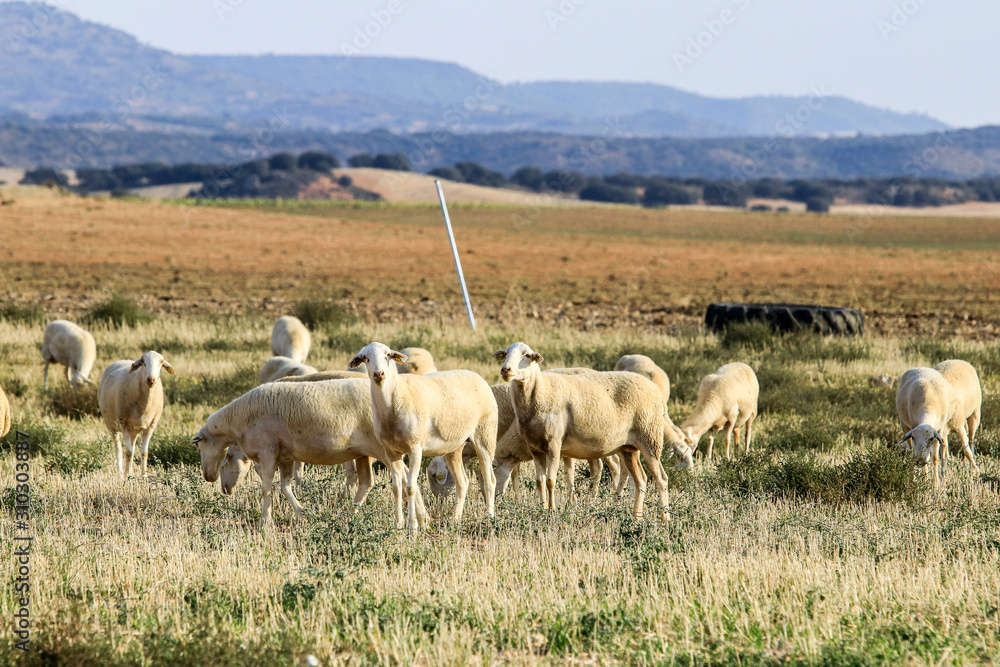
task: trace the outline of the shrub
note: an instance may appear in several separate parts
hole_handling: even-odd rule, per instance
[[[348,159],[349,166],[353,168],[366,168],[374,166],[374,157],[369,154],[358,154]]]
[[[489,187],[503,187],[507,185],[507,179],[501,173],[487,169],[478,163],[470,162],[460,162],[455,165],[455,169],[460,173],[464,182]]]
[[[324,327],[340,328],[355,322],[356,318],[341,305],[333,301],[325,300],[302,300],[295,303],[292,310],[293,315],[303,322],[310,330],[317,331]]]
[[[595,183],[586,187],[580,191],[579,196],[582,200],[613,203],[636,204],[639,202],[639,198],[634,189],[612,185],[605,183]]]
[[[738,347],[760,350],[770,347],[774,341],[774,333],[769,323],[758,321],[733,324],[726,327],[721,340],[722,346],[727,349]]]
[[[179,432],[167,432],[157,431],[150,444],[149,455],[149,461],[151,465],[162,466],[166,467],[180,465],[200,465],[200,455],[196,446],[192,445],[191,440],[194,434]]]
[[[736,181],[719,181],[705,185],[703,197],[706,204],[710,205],[742,208],[747,206],[748,188],[744,183]]]
[[[402,154],[377,154],[373,160],[371,166],[378,169],[402,171],[410,171],[411,166],[406,156]]]
[[[121,295],[114,295],[108,300],[94,305],[89,311],[86,321],[90,323],[106,323],[116,328],[120,328],[126,325],[132,327],[153,321],[153,316],[139,306],[136,302]]]
[[[353,184],[353,180],[350,176],[344,175],[337,179],[337,183],[344,188],[350,188]]]
[[[45,453],[45,461],[44,466],[46,470],[66,475],[83,475],[102,468],[106,460],[109,444],[107,439],[98,438],[87,441],[63,442],[56,446],[51,446]]]
[[[544,172],[536,167],[522,167],[511,175],[510,182],[519,186],[536,191],[541,190],[544,186]]]
[[[297,158],[293,155],[289,153],[281,153],[271,156],[268,160],[268,165],[271,170],[291,171],[296,169],[299,163]]]
[[[806,210],[810,212],[824,213],[828,213],[833,202],[831,198],[820,196],[814,196],[806,200]]]
[[[7,303],[0,306],[0,319],[14,323],[21,323],[29,325],[37,325],[46,322],[46,313],[40,304],[22,305],[15,303]]]
[[[655,207],[673,205],[685,205],[697,203],[698,198],[697,193],[690,188],[677,183],[660,181],[652,183],[645,189],[642,200],[643,207]]]
[[[19,183],[27,185],[40,185],[53,184],[60,187],[65,187],[69,185],[68,177],[60,171],[49,167],[40,167],[35,169],[27,170]]]
[[[10,377],[0,381],[0,386],[9,398],[11,396],[20,398],[27,394],[29,386],[25,381],[18,377]]]
[[[588,183],[588,179],[583,173],[564,170],[554,170],[545,173],[542,188],[548,190],[564,193],[576,193],[583,189]]]
[[[461,172],[454,167],[445,166],[433,169],[428,172],[428,174],[440,179],[456,182],[463,182],[464,178]]]
[[[340,167],[340,162],[335,156],[329,153],[316,151],[308,151],[299,155],[297,161],[298,168],[311,170],[326,173],[332,170]]]
[[[249,365],[240,368],[230,375],[219,376],[183,377],[178,376],[164,386],[164,391],[166,402],[190,405],[208,405],[213,409],[226,404],[256,386],[259,378],[259,369]]]
[[[81,385],[75,385],[67,383],[63,383],[47,392],[46,399],[49,409],[56,414],[76,420],[81,420],[85,417],[101,417],[98,401],[98,383],[89,383]]]

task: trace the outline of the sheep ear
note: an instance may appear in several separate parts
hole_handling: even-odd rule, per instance
[[[204,439],[204,437],[200,434],[196,434],[192,439],[192,444],[196,444]]]
[[[144,359],[140,358],[132,363],[130,368],[129,373],[133,372],[137,370],[144,365]]]
[[[492,356],[497,360],[502,362],[506,359],[507,353],[506,349],[495,351]]]
[[[167,371],[170,375],[176,375],[175,371],[172,366],[168,362],[164,361],[162,361],[162,368]]]
[[[398,364],[403,364],[407,360],[407,356],[399,352],[395,351],[390,351],[389,359],[394,361]]]
[[[935,432],[935,439],[943,445],[947,444],[940,432],[936,431]]]
[[[358,355],[349,362],[348,367],[349,369],[353,369],[359,366],[364,362],[364,358],[360,355]]]
[[[543,356],[539,353],[532,351],[528,356],[529,359],[534,362],[540,364],[543,360]]]

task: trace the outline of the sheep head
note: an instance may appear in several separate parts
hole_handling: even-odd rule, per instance
[[[542,355],[534,351],[526,344],[522,342],[517,342],[510,345],[505,349],[495,352],[493,357],[502,363],[500,371],[500,375],[504,381],[513,381],[523,379],[526,373],[532,364],[540,364],[543,360]]]
[[[220,472],[220,485],[222,493],[229,496],[239,484],[252,466],[252,462],[248,459],[238,447],[232,446],[227,448],[227,453]]]
[[[907,432],[900,441],[896,443],[896,447],[903,452],[907,452],[921,464],[924,465],[931,462],[939,447],[946,447],[947,443],[939,432],[928,424],[921,424]]]
[[[353,369],[365,364],[369,378],[377,385],[381,385],[386,378],[397,373],[395,365],[404,363],[407,359],[406,355],[394,350],[379,342],[372,342],[361,350],[350,362],[348,368]]]
[[[130,374],[141,368],[145,368],[145,382],[148,387],[154,387],[160,378],[161,369],[172,375],[176,375],[173,367],[158,353],[154,351],[148,351],[137,360],[133,362],[129,370]]]
[[[221,468],[224,462],[230,442],[219,433],[214,433],[210,425],[211,417],[209,423],[202,427],[192,440],[192,444],[197,446],[200,454],[204,478],[209,482],[215,482],[219,477]]]

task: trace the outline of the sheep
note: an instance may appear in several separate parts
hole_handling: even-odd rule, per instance
[[[0,386],[0,437],[5,436],[10,430],[12,422],[11,409],[9,402],[5,393]]]
[[[949,380],[938,370],[924,367],[909,370],[901,376],[896,399],[897,412],[904,435],[895,446],[902,451],[908,452],[922,465],[931,465],[927,475],[932,477],[935,488],[940,485],[943,468],[943,449],[947,447],[947,437],[951,431],[958,432],[962,438],[963,452],[977,470],[967,434],[968,420],[959,409],[961,401]],[[951,373],[964,374],[963,370],[946,367]]]
[[[99,408],[114,445],[115,460],[120,480],[127,479],[130,473],[137,439],[142,435],[141,450],[141,476],[146,476],[149,443],[162,415],[164,403],[161,369],[174,376],[174,368],[156,351],[148,351],[135,361],[119,360],[106,367],[99,380],[98,393]],[[126,448],[123,468],[122,438],[124,434]],[[141,368],[145,371],[136,373]]]
[[[47,376],[49,364],[56,363],[66,366],[66,378],[72,384],[90,383],[89,375],[96,361],[96,346],[93,336],[75,323],[65,320],[56,320],[49,323],[44,331],[41,352],[45,362],[43,373],[43,390],[47,388]]]
[[[271,342],[272,355],[276,357],[287,357],[300,364],[306,360],[311,346],[311,336],[309,330],[298,318],[291,316],[281,316],[275,323],[272,329]]]
[[[296,362],[291,358],[283,356],[276,356],[267,360],[263,365],[259,374],[259,384],[263,384],[277,380],[289,376],[304,376],[318,373],[319,372],[316,368]]]
[[[372,418],[369,380],[359,378],[334,381],[306,382],[273,382],[256,387],[213,413],[191,441],[199,448],[204,478],[210,483],[218,480],[230,447],[238,447],[248,460],[259,464],[262,484],[262,509],[258,527],[262,529],[269,524],[275,471],[279,471],[281,490],[292,506],[297,518],[302,518],[302,509],[291,488],[293,462],[298,461],[319,465],[341,464],[363,457],[377,458],[389,467],[389,457],[376,438]],[[353,501],[356,505],[362,503],[371,486],[370,475],[361,474],[359,487]],[[425,523],[428,515],[418,492],[416,500],[418,518]],[[396,524],[400,528],[402,513],[401,496],[397,493]]]
[[[963,445],[963,453],[978,473],[979,469],[974,459],[974,439],[980,423],[982,400],[982,391],[977,371],[970,363],[960,360],[947,360],[934,367],[952,386],[957,402],[954,418],[950,430],[959,434]],[[947,459],[950,453],[946,444],[943,448],[944,459]]]
[[[519,434],[531,450],[536,470],[536,487],[546,508],[555,509],[555,477],[560,457],[599,459],[621,451],[628,453],[623,459],[627,471],[636,482],[633,514],[641,518],[647,478],[633,453],[640,451],[650,469],[659,492],[662,519],[667,520],[669,503],[666,474],[659,460],[664,430],[662,393],[651,381],[635,373],[623,372],[586,373],[578,375],[562,375],[541,372],[542,356],[523,342],[517,342],[493,354],[501,363],[501,378],[510,383],[512,404]]]
[[[613,370],[616,371],[628,371],[640,374],[645,376],[653,382],[662,391],[664,404],[669,401],[670,393],[670,383],[667,374],[647,356],[643,355],[634,354],[623,356],[618,360]]]
[[[737,444],[740,438],[739,429],[745,425],[745,452],[749,454],[752,435],[752,423],[756,417],[759,392],[759,384],[753,369],[744,363],[736,362],[723,365],[715,373],[705,376],[700,383],[697,406],[681,426],[686,442],[694,452],[703,433],[709,432],[706,460],[711,460],[715,433],[724,429],[727,460],[731,457],[732,436],[735,429]]]
[[[349,368],[356,368],[364,364],[368,373],[376,436],[390,457],[394,494],[401,499],[404,468],[402,457],[408,455],[407,493],[410,497],[407,527],[413,533],[417,528],[413,496],[418,490],[418,478],[422,456],[444,456],[456,483],[455,521],[461,518],[468,486],[462,460],[463,445],[469,440],[475,449],[483,482],[482,488],[488,517],[494,515],[495,476],[492,469],[497,433],[497,407],[487,383],[476,373],[466,370],[445,371],[423,376],[397,373],[396,365],[407,361],[405,356],[377,341],[366,346],[350,361]],[[402,515],[398,514],[397,525],[402,523]]]
[[[431,491],[437,500],[440,501],[448,495],[455,485],[454,477],[448,469],[444,456],[438,456],[433,458],[427,469],[428,479]]]
[[[399,352],[407,358],[405,362],[399,366],[398,372],[407,374],[422,375],[438,372],[432,356],[430,352],[423,348],[415,347],[406,347]]]

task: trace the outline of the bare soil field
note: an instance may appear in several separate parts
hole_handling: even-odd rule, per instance
[[[628,326],[673,329],[698,325],[706,304],[717,301],[774,301],[862,307],[871,332],[993,338],[1000,326],[1000,218],[853,216],[637,209],[629,207],[541,207],[455,203],[452,214],[475,308],[483,319],[504,322],[526,317],[588,329]],[[318,202],[256,202],[198,206],[188,202],[125,201],[69,196],[28,188],[6,189],[10,203],[0,208],[0,230],[5,240],[0,286],[6,300],[47,303],[53,313],[73,314],[113,291],[129,294],[156,311],[267,310],[304,297],[339,300],[362,316],[377,321],[418,316],[458,321],[465,315],[438,207],[431,204],[371,205]]]

